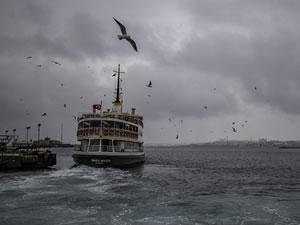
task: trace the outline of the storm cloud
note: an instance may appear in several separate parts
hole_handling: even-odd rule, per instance
[[[145,117],[145,143],[189,143],[216,140],[224,138],[235,139],[298,139],[300,104],[300,49],[299,44],[300,36],[299,19],[300,3],[295,0],[280,1],[266,0],[225,1],[221,0],[155,1],[143,2],[135,0],[126,1],[73,1],[3,0],[0,5],[0,132],[16,129],[19,136],[24,139],[26,132],[25,126],[31,126],[30,137],[34,140],[37,136],[37,124],[42,123],[41,136],[60,139],[60,129],[63,124],[65,142],[76,142],[76,121],[71,117],[79,112],[91,111],[92,104],[103,102],[103,108],[109,108],[113,100],[115,81],[112,75],[119,63],[125,73],[122,78],[122,90],[124,94],[124,110],[129,112],[131,107],[136,107],[138,113]],[[137,44],[139,52],[135,52],[128,42],[118,40],[119,28],[113,20],[113,16],[126,25],[128,31]],[[238,132],[233,133],[231,126],[234,120]],[[145,87],[150,79],[154,85],[152,89]],[[60,62],[62,66],[54,64],[52,60]],[[47,111],[47,117],[40,116]],[[177,133],[180,138],[175,140]]]

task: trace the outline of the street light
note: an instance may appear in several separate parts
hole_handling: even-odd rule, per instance
[[[26,126],[27,132],[27,140],[26,138],[27,142],[26,140],[28,146],[28,135],[30,127],[29,125],[27,128]]]
[[[41,124],[39,122],[38,127],[38,145],[39,147],[40,139],[40,130]]]
[[[38,142],[40,139],[40,130],[41,124],[39,122],[38,127]]]

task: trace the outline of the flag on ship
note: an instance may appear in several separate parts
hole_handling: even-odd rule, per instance
[[[95,104],[94,103],[93,108],[97,110],[101,110],[101,104]]]

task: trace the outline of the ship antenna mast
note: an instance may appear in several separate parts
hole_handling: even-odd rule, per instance
[[[115,69],[114,71],[117,75],[117,79],[116,98],[114,102],[113,102],[115,107],[121,106],[120,95],[120,75],[121,73],[125,73],[126,72],[121,72],[120,69],[120,63],[118,66],[118,70],[116,71]]]

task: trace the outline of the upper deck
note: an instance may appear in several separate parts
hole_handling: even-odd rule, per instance
[[[78,123],[82,122],[83,121],[100,120],[107,119],[114,119],[120,121],[128,122],[139,125],[143,128],[143,116],[138,115],[134,115],[127,113],[123,113],[119,114],[110,112],[106,112],[102,113],[79,113],[77,119]]]
[[[90,139],[91,138],[96,138],[115,139],[142,142],[143,131],[143,116],[126,113],[119,113],[105,112],[103,113],[79,113],[77,120],[78,122],[78,127],[77,134],[78,140]]]

